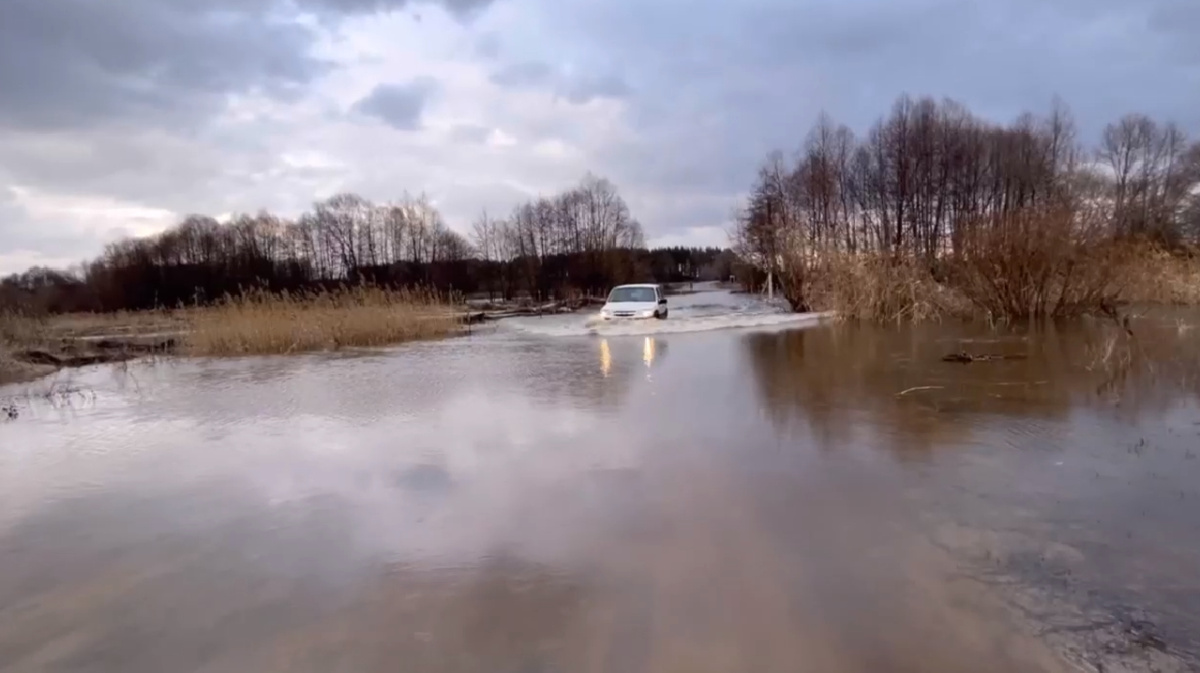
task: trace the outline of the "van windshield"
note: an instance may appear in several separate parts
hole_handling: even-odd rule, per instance
[[[609,296],[608,300],[610,303],[641,302],[653,303],[657,301],[655,289],[646,287],[619,287],[613,289]]]

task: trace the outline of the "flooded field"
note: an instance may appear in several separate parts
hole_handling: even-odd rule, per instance
[[[1120,326],[1096,321],[1013,331],[951,325],[886,328],[819,324],[813,317],[780,314],[745,296],[705,292],[671,297],[670,320],[597,325],[578,315],[514,319],[461,338],[358,353],[272,358],[170,361],[77,371],[72,378],[0,390],[18,417],[0,423],[0,671],[185,671],[710,672],[1190,671],[1200,660],[1200,314],[1159,312],[1131,321],[1132,338]],[[966,364],[941,361],[959,351],[997,358]]]

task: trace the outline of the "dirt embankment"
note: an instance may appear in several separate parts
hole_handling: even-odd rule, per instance
[[[121,362],[149,355],[174,353],[177,347],[177,340],[173,337],[116,336],[97,338],[64,338],[56,342],[25,348],[19,347],[0,352],[0,384],[25,382],[37,379],[64,368],[75,368],[107,363]]]
[[[25,382],[35,380],[54,372],[57,368],[50,366],[30,364],[16,359],[8,352],[0,350],[0,385]]]

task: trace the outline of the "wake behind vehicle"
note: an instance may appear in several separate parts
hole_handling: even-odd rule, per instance
[[[601,318],[605,320],[622,319],[645,319],[649,318],[664,319],[668,317],[667,301],[661,287],[655,284],[630,284],[613,287],[605,304],[600,311]]]

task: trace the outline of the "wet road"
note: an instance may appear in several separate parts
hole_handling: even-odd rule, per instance
[[[672,320],[637,328],[584,328],[577,316],[527,320],[461,339],[358,354],[172,363],[83,372],[69,384],[81,393],[19,398],[21,417],[0,427],[0,671],[690,671],[1064,671],[1075,662],[1186,671],[1196,660],[1200,607],[1195,568],[1200,567],[1200,430],[1193,364],[1195,332],[1165,319],[1139,324],[1138,366],[1125,366],[1104,325],[1028,335],[939,328],[795,327],[730,295],[672,297]],[[939,362],[943,353],[963,349],[1021,354],[1019,359],[963,366]],[[699,329],[697,320],[756,329]]]

